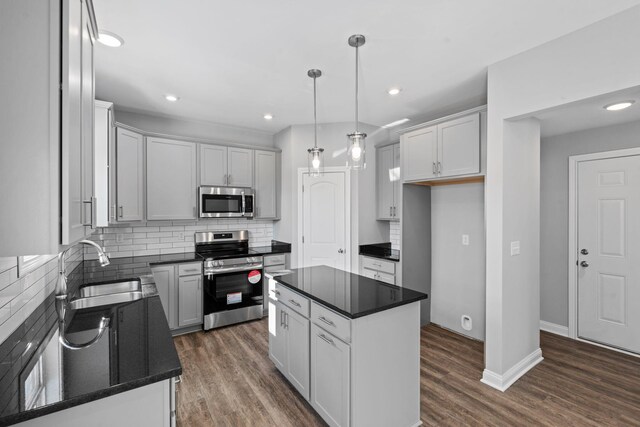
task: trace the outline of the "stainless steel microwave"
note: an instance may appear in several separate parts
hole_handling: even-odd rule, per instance
[[[239,188],[223,187],[201,186],[199,189],[199,217],[204,218],[235,218],[239,217],[254,218],[254,208],[255,192],[250,188]]]

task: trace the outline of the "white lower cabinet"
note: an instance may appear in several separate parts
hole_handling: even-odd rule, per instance
[[[348,426],[350,418],[350,347],[339,339],[312,323],[311,328],[311,389],[310,402],[312,406],[330,426]]]
[[[202,278],[202,263],[182,263],[180,264],[158,265],[151,267],[157,291],[163,305],[170,329],[177,330],[188,327],[192,327],[203,323],[203,301]]]

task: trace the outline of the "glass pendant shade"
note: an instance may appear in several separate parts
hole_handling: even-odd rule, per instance
[[[348,139],[347,162],[347,167],[357,170],[366,168],[366,148],[365,144],[366,134],[361,132],[355,132],[347,135]]]
[[[324,157],[323,159],[324,149],[315,147],[307,150],[308,152],[308,161],[309,175],[315,177],[321,176],[324,171]]]

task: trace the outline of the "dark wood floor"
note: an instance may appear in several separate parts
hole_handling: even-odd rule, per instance
[[[640,359],[546,333],[540,334],[544,360],[503,394],[479,382],[483,368],[483,344],[460,336],[433,325],[422,328],[421,336],[421,418],[424,425],[447,426],[477,425],[516,426],[520,425],[579,426],[640,426]],[[178,426],[321,426],[326,425],[278,372],[268,358],[268,335],[266,319],[211,331],[179,336],[175,340],[184,371],[182,384],[178,386]]]

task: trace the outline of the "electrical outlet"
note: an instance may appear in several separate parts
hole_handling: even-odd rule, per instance
[[[468,246],[469,244],[469,235],[465,234],[463,234],[462,237],[462,245]]]
[[[511,252],[511,256],[515,256],[520,255],[520,241],[512,241],[510,247]]]

